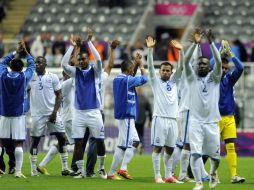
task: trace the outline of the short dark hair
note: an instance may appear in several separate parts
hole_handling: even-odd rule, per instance
[[[166,66],[170,66],[172,71],[173,69],[173,65],[171,63],[167,62],[162,62],[160,65],[160,70],[163,65]]]
[[[12,71],[21,72],[23,69],[24,65],[23,61],[19,58],[16,58],[12,59],[10,63],[10,67]]]
[[[229,60],[225,57],[221,57],[221,60],[223,64],[228,64],[229,62]]]
[[[121,67],[121,71],[122,73],[126,71],[127,71],[127,70],[129,67],[130,66],[133,64],[132,61],[128,60],[124,60],[123,62],[122,60]]]
[[[210,61],[207,57],[203,56],[199,56],[201,57],[198,57],[198,60],[202,59],[206,59],[207,60],[209,65],[210,65]]]
[[[47,64],[46,58],[42,56],[38,56],[37,58],[36,56],[36,60],[41,59],[43,63]]]

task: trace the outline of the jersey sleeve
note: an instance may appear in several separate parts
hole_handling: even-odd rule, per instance
[[[143,75],[141,76],[135,76],[137,77],[128,76],[128,89],[131,89],[142,85],[146,83],[148,79],[147,78],[147,77]]]
[[[61,89],[61,85],[58,77],[56,77],[58,76],[54,74],[52,75],[53,77],[52,78],[53,82],[52,80],[53,86],[54,91],[57,91]]]

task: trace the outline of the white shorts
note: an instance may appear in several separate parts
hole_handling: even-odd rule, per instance
[[[215,159],[220,159],[220,136],[218,123],[202,123],[195,121],[190,121],[189,136],[191,150],[191,154],[207,155]]]
[[[189,109],[188,111],[184,111],[179,113],[179,123],[178,121],[179,126],[179,130],[180,138],[183,143],[184,144],[188,144],[189,142]]]
[[[101,113],[99,109],[95,109],[97,110],[92,110],[86,111],[82,110],[82,111],[79,110],[75,110],[74,115],[74,117],[72,121],[72,138],[77,139],[84,138],[84,133],[85,135],[86,128],[88,128],[90,133],[92,137],[99,139],[104,139],[104,126]]]
[[[153,118],[151,132],[151,144],[154,146],[162,147],[166,146],[169,147],[175,147],[176,142],[178,135],[178,131],[176,119],[162,117],[158,117],[156,116],[154,117]]]
[[[58,113],[57,112],[56,122],[54,123],[48,122],[49,116],[32,116],[32,123],[31,136],[34,137],[39,137],[44,136],[46,126],[51,134],[58,133],[65,133],[64,126],[62,121]]]
[[[124,119],[122,120],[118,120],[118,127],[119,131],[118,138],[118,146],[124,148],[128,148],[132,147],[134,141],[135,142],[139,142],[140,140],[138,136],[137,129],[136,131],[135,124],[135,120],[133,119]]]
[[[9,139],[18,140],[22,140],[22,141],[26,139],[26,129],[25,116],[23,115],[24,116],[14,117],[9,117],[1,116],[0,119],[0,139]]]
[[[68,143],[71,145],[74,144],[74,139],[72,137],[72,120],[67,120],[69,121],[65,121],[64,124],[65,131],[67,139],[68,139]]]

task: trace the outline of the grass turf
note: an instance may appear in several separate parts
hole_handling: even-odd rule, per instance
[[[61,176],[61,167],[59,155],[47,165],[48,170],[51,175],[49,176],[40,175],[39,177],[30,177],[30,166],[28,154],[25,154],[22,172],[27,176],[27,179],[22,178],[17,180],[13,175],[5,175],[0,178],[0,190],[34,190],[38,189],[43,190],[97,190],[153,190],[166,190],[170,189],[175,190],[186,190],[194,188],[194,183],[176,184],[155,184],[153,178],[153,173],[151,156],[147,155],[143,156],[136,155],[128,167],[129,173],[134,176],[134,180],[111,181],[98,178],[94,178],[74,179],[69,176]],[[238,169],[239,175],[244,176],[247,181],[243,184],[230,184],[230,174],[226,159],[222,158],[218,172],[221,183],[215,188],[218,190],[250,190],[254,189],[254,158],[238,158]],[[108,172],[112,159],[112,155],[107,155],[105,165]],[[163,176],[163,163],[161,160],[161,173]],[[209,190],[208,183],[205,183],[204,188]],[[40,161],[44,155],[40,154],[38,161]],[[209,163],[207,163],[207,170],[209,167]],[[4,160],[7,160],[6,156]]]

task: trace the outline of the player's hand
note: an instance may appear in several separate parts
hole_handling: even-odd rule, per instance
[[[79,36],[75,36],[71,35],[70,41],[73,46],[76,47],[80,47],[81,45],[81,37]]]
[[[49,122],[54,123],[56,122],[57,112],[52,112],[52,113],[49,117]]]
[[[183,50],[183,47],[181,43],[175,40],[171,40],[170,43],[170,45],[180,51]]]
[[[211,44],[213,42],[214,38],[214,36],[211,29],[209,29],[209,30],[205,32],[205,34],[208,40],[209,44]]]
[[[200,28],[195,28],[195,29],[192,35],[191,34],[191,38],[190,41],[195,43],[198,44],[201,42],[202,36],[202,32]]]
[[[28,53],[26,48],[25,45],[24,41],[23,40],[18,43],[18,47],[16,51],[17,51],[18,54],[22,57],[27,55]]]
[[[120,41],[116,40],[113,40],[110,45],[110,47],[112,50],[116,49],[116,47],[120,45]]]
[[[134,61],[136,65],[140,66],[142,63],[142,55],[141,54],[137,52],[134,58]]]
[[[233,52],[232,52],[228,41],[224,40],[223,39],[221,43],[222,45],[222,52],[223,52],[231,58],[235,56]]]
[[[146,40],[146,44],[148,48],[153,48],[155,46],[156,42],[153,38],[152,36],[148,36],[145,40]]]
[[[91,40],[93,36],[93,32],[91,28],[87,28],[87,41],[90,41]]]

